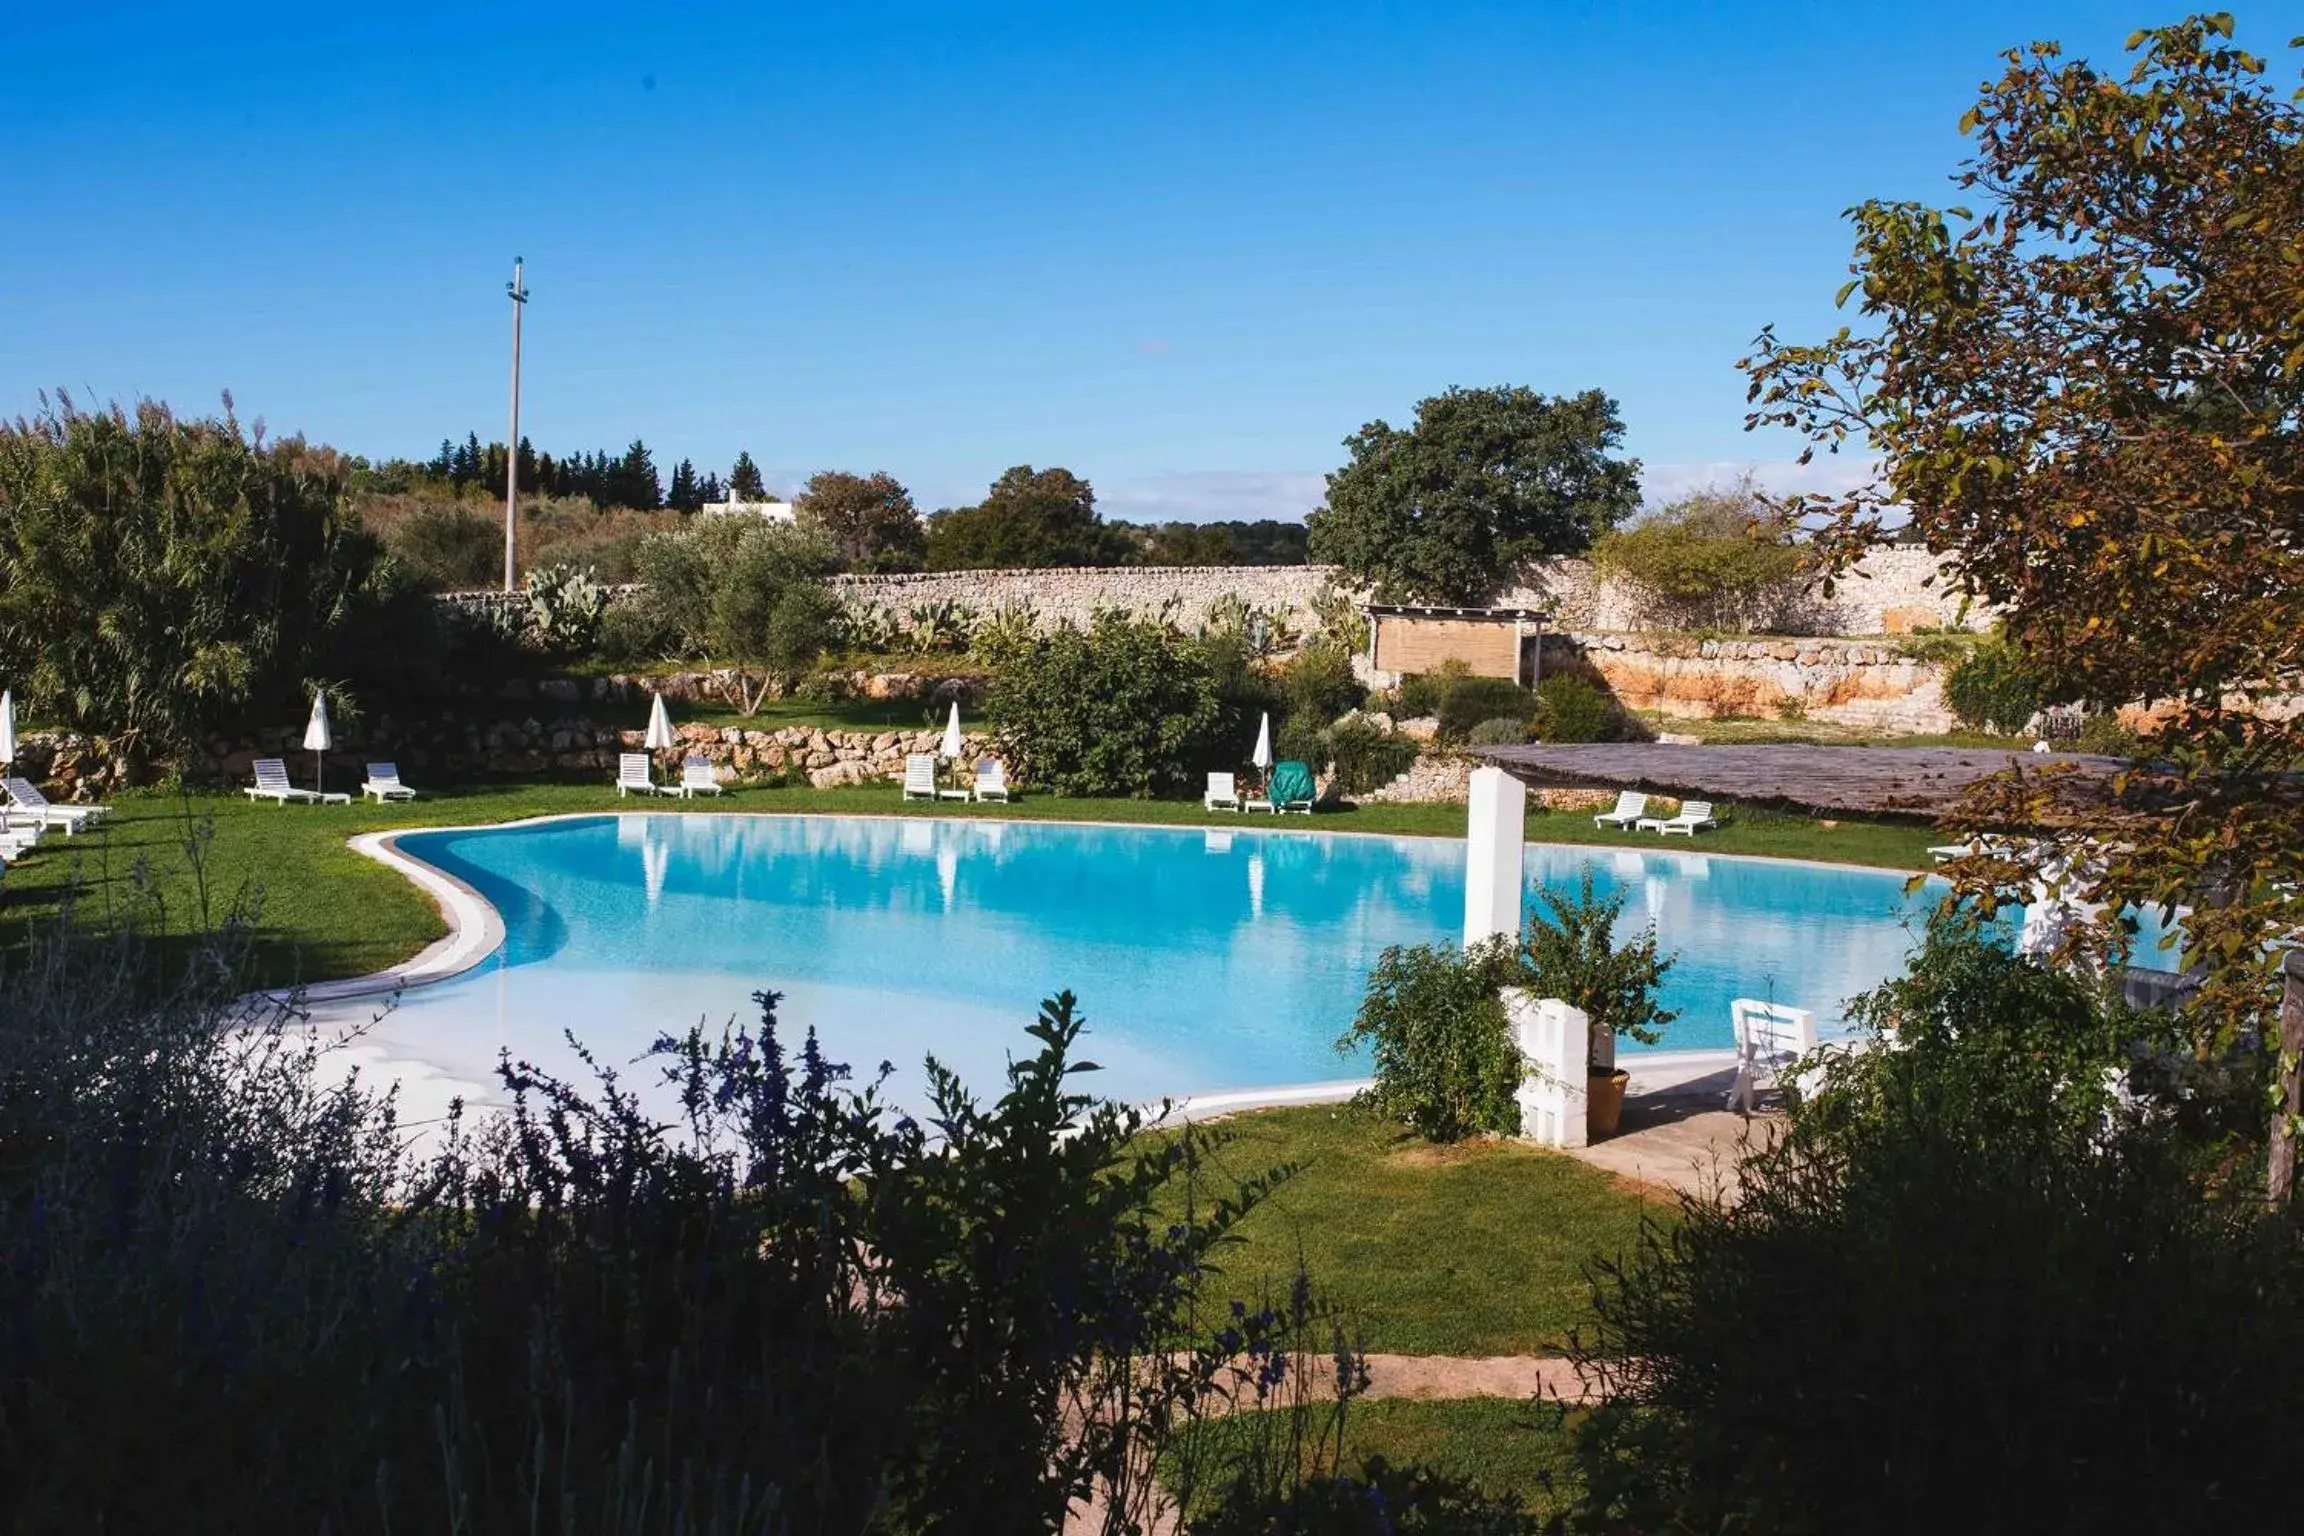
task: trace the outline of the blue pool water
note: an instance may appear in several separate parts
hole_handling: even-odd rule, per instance
[[[498,1047],[557,1068],[568,1062],[561,1032],[572,1031],[605,1062],[629,1063],[659,1032],[753,1016],[752,991],[778,990],[791,1036],[813,1024],[831,1056],[865,1069],[891,1061],[900,1102],[928,1052],[989,1091],[1042,998],[1064,987],[1079,994],[1103,1094],[1132,1099],[1363,1076],[1366,1063],[1333,1050],[1385,945],[1458,938],[1463,907],[1462,841],[1272,829],[1124,828],[963,820],[634,814],[404,836],[401,849],[473,885],[504,915],[504,948],[465,977],[409,993],[362,1045],[375,1063],[488,1099]],[[1663,1001],[1680,1012],[1662,1049],[1727,1047],[1730,999],[1749,995],[1813,1009],[1828,1030],[1849,998],[1902,967],[1925,894],[1909,897],[1898,874],[1704,854],[1529,846],[1529,887],[1572,886],[1590,866],[1600,890],[1628,895],[1621,940],[1652,919],[1676,962]]]

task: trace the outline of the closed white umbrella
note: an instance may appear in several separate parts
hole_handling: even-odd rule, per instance
[[[650,751],[670,749],[677,743],[663,698],[660,692],[653,695],[653,701],[645,738],[644,745]]]
[[[17,751],[15,720],[12,691],[0,691],[0,764],[8,764],[14,761]]]
[[[964,747],[957,699],[951,703],[947,724],[939,748],[939,756],[956,764],[962,753]]]
[[[1251,758],[1252,765],[1260,771],[1267,770],[1273,765],[1274,759],[1272,750],[1269,713],[1265,712],[1261,718],[1259,732]]]
[[[315,691],[312,711],[303,738],[303,746],[315,754],[315,791],[323,790],[324,761],[323,754],[332,748],[332,735],[326,704],[325,689]]]

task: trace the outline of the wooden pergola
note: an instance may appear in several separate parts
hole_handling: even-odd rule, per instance
[[[1475,754],[1531,785],[1634,789],[1676,797],[1718,798],[1748,804],[1821,812],[1928,817],[1939,815],[1976,782],[2015,769],[2028,771],[2062,763],[2086,774],[2108,776],[2128,766],[2119,759],[2079,754],[2019,752],[2001,748],[1906,748],[1791,745],[1758,746],[1628,743],[1507,745],[1475,749]]]

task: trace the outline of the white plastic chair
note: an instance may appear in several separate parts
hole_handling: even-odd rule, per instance
[[[402,783],[395,763],[381,762],[367,764],[367,777],[362,786],[363,797],[372,797],[380,803],[393,800],[413,800],[418,792]]]
[[[1757,1108],[1757,1093],[1762,1076],[1779,1083],[1783,1072],[1818,1047],[1813,1012],[1751,999],[1736,999],[1730,1004],[1737,1055],[1736,1080],[1726,1099],[1726,1108],[1748,1115]]]
[[[1242,801],[1237,789],[1236,776],[1230,772],[1210,772],[1207,776],[1207,787],[1204,793],[1204,809],[1212,811],[1217,809],[1242,810]]]
[[[1628,829],[1645,817],[1649,796],[1643,792],[1621,791],[1612,810],[1594,815],[1595,827],[1614,827],[1620,829]]]
[[[1698,829],[1716,826],[1712,803],[1690,800],[1682,802],[1679,812],[1671,817],[1642,817],[1635,822],[1636,830],[1655,830],[1661,837],[1676,833],[1692,837]]]
[[[678,787],[679,796],[686,798],[701,794],[720,795],[724,787],[716,779],[711,762],[700,756],[690,756],[683,761],[681,782]]]
[[[88,825],[110,814],[112,807],[100,805],[59,805],[48,800],[42,791],[25,777],[9,777],[0,783],[13,814],[27,818],[39,825],[61,825],[70,836],[82,830]]]
[[[256,783],[245,791],[251,799],[271,799],[283,805],[289,802],[318,803],[323,798],[319,792],[294,786],[289,780],[283,759],[256,759],[253,766]]]
[[[1010,797],[1003,764],[994,757],[979,760],[974,789],[975,799],[980,802],[993,801],[1007,803]]]
[[[619,767],[616,786],[620,799],[629,793],[653,795],[661,793],[673,793],[656,784],[652,775],[649,756],[645,753],[624,753],[619,755]]]
[[[937,798],[936,759],[932,754],[912,754],[906,760],[902,790],[902,800],[924,799],[932,801]]]

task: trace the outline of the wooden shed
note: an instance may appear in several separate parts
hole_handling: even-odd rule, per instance
[[[1370,604],[1365,608],[1370,624],[1369,665],[1376,671],[1397,676],[1438,672],[1448,662],[1461,662],[1472,675],[1504,679],[1532,687],[1540,670],[1539,646],[1546,615],[1536,609],[1417,606]]]

